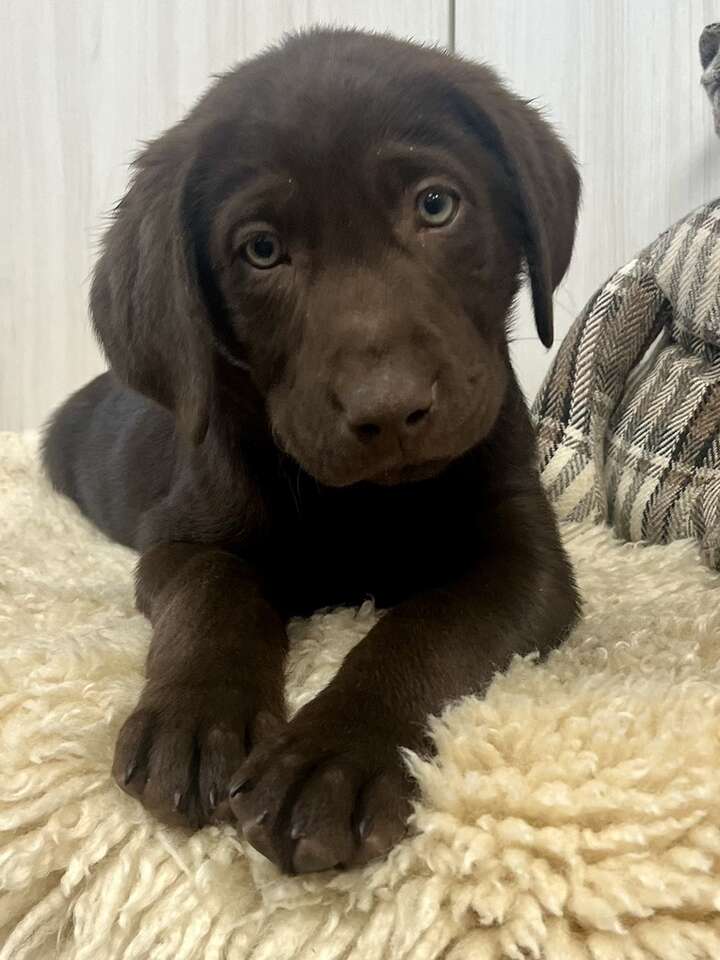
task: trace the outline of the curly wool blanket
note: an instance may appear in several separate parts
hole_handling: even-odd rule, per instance
[[[585,620],[565,646],[543,664],[521,659],[492,685],[486,700],[463,700],[435,722],[436,760],[408,759],[422,787],[411,834],[386,860],[350,873],[284,878],[226,827],[187,833],[162,827],[115,787],[109,775],[114,736],[140,690],[149,626],[132,608],[132,553],[101,538],[70,505],[52,494],[39,474],[33,438],[0,435],[0,957],[4,960],[121,960],[222,960],[492,960],[527,957],[554,960],[677,960],[720,957],[720,685],[718,575],[700,563],[697,546],[686,541],[659,548],[620,544],[602,527],[566,526],[565,535],[585,598]],[[374,611],[366,608],[323,614],[293,626],[288,682],[292,705],[297,707],[328,681],[343,657],[374,622]]]

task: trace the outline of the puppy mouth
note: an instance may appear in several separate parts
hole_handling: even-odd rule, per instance
[[[362,484],[384,487],[407,485],[435,478],[479,442],[489,429],[484,404],[478,404],[457,423],[456,429],[461,435],[456,443],[443,442],[437,452],[436,456],[414,459],[410,451],[397,450],[373,463],[358,461],[351,451],[336,458],[309,444],[300,442],[292,423],[287,421],[273,426],[273,436],[277,446],[320,484],[330,487],[341,488]],[[342,445],[338,445],[338,453],[343,454]]]
[[[390,487],[432,479],[440,474],[456,458],[453,454],[414,462],[398,462],[395,458],[390,462],[363,470],[354,470],[328,471],[326,463],[312,463],[313,458],[303,456],[301,444],[296,443],[292,431],[287,428],[283,430],[273,428],[273,436],[277,446],[311,476],[321,483],[333,487],[346,487],[361,483]]]
[[[366,482],[382,486],[394,486],[407,483],[417,482],[434,478],[444,470],[450,463],[452,458],[441,458],[414,464],[407,464],[403,466],[387,469],[368,477]]]

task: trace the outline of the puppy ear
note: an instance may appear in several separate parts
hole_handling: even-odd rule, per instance
[[[541,342],[548,348],[553,343],[553,292],[564,276],[572,253],[580,194],[580,180],[574,160],[569,150],[552,128],[534,108],[508,91],[488,67],[463,65],[466,72],[461,82],[461,109],[466,123],[496,157],[509,182],[510,193],[515,199],[522,245],[530,279],[536,327]]]
[[[196,444],[201,442],[207,430],[213,386],[213,344],[210,319],[198,281],[193,245],[189,196],[192,182],[193,160],[188,158],[188,148],[173,130],[154,143],[137,159],[131,187],[116,209],[114,222],[105,235],[102,254],[95,269],[90,300],[93,326],[113,371],[125,384],[175,412],[179,429]]]

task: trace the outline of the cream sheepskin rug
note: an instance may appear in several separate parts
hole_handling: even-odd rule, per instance
[[[38,472],[34,439],[5,435],[0,438],[0,953],[2,960],[131,960],[183,960],[502,960],[677,960],[720,957],[720,578],[702,565],[691,542],[648,548],[617,543],[603,527],[571,527],[564,531],[586,602],[584,621],[567,644],[544,665],[520,660],[494,683],[485,701],[466,699],[434,723],[437,761],[411,761],[423,791],[411,836],[384,861],[355,872],[287,879],[240,841],[232,828],[208,828],[196,834],[162,828],[114,786],[109,775],[115,734],[139,693],[149,625],[132,609],[132,553],[107,542],[47,487]],[[328,681],[344,656],[375,621],[368,607],[322,615],[294,626],[288,680],[291,702],[296,708]]]

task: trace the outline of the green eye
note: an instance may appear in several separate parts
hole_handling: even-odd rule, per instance
[[[258,269],[269,269],[275,266],[282,260],[283,252],[279,238],[271,232],[259,232],[250,237],[244,244],[242,249],[245,259],[254,267]]]
[[[422,191],[417,198],[417,208],[421,221],[426,225],[432,227],[440,227],[449,223],[455,216],[459,205],[459,201],[456,195],[441,187],[431,187]]]

